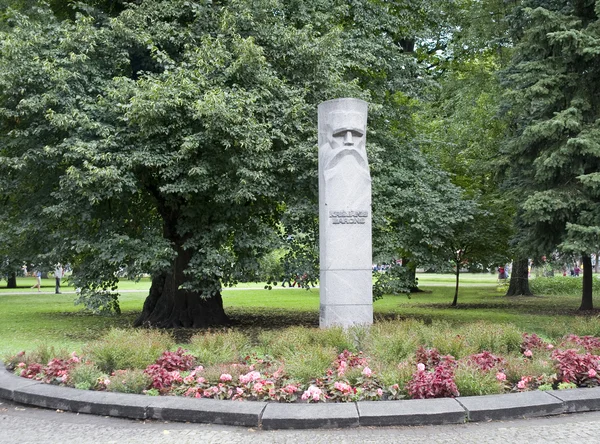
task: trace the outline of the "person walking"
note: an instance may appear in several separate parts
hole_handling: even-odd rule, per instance
[[[33,273],[36,278],[36,284],[30,288],[37,288],[39,293],[40,291],[41,293],[41,278],[42,274],[41,271],[37,270],[35,270],[34,273]]]
[[[59,262],[55,268],[54,272],[55,280],[55,294],[61,294],[60,289],[61,280],[63,276],[64,270],[63,272],[63,268]]]

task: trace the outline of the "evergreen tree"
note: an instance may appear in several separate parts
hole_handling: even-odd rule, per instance
[[[507,146],[507,158],[511,171],[511,186],[521,194],[523,220],[527,227],[526,241],[535,248],[538,255],[550,255],[556,248],[581,254],[583,259],[584,283],[580,310],[593,309],[591,284],[592,274],[590,254],[598,250],[600,243],[600,53],[600,24],[598,17],[600,2],[588,0],[531,0],[518,7],[512,19],[514,39],[518,41],[511,64],[504,74],[505,86],[510,89],[507,95],[506,110],[512,121],[513,136]]]

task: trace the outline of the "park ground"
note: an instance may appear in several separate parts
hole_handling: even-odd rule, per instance
[[[375,320],[416,318],[424,321],[439,320],[460,324],[483,321],[514,324],[524,331],[533,332],[553,338],[567,333],[590,334],[588,320],[596,313],[588,313],[584,316],[577,312],[580,295],[520,297],[505,298],[506,287],[498,284],[496,274],[462,274],[458,307],[450,308],[454,290],[454,274],[418,274],[422,292],[408,296],[386,296],[374,303]],[[119,286],[122,314],[118,316],[96,316],[73,304],[76,295],[74,289],[63,284],[63,294],[54,294],[54,279],[43,279],[41,293],[31,289],[33,278],[19,278],[17,289],[0,288],[0,356],[24,350],[30,350],[40,343],[50,344],[59,349],[80,350],[84,344],[97,338],[112,327],[129,327],[140,311],[150,285],[149,278],[138,282],[122,281]],[[271,329],[299,325],[310,327],[318,327],[319,289],[304,290],[277,287],[267,291],[261,283],[243,283],[223,291],[224,306],[232,321],[232,328],[249,329]],[[179,338],[185,343],[186,331],[181,331]],[[587,330],[580,331],[583,324]]]

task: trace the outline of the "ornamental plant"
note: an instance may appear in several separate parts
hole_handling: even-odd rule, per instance
[[[582,347],[586,352],[593,353],[600,353],[600,338],[595,337],[591,336],[583,336],[581,337],[574,334],[571,334],[564,337],[562,342],[560,343],[561,348],[574,348],[568,346],[573,344]]]
[[[555,362],[558,368],[558,380],[561,382],[568,382],[577,384],[579,386],[595,386],[599,385],[598,376],[598,372],[600,372],[600,356],[590,354],[590,353],[581,354],[575,349],[568,349],[566,350],[555,350],[552,354],[552,358]]]
[[[455,360],[450,356],[446,356],[443,360],[439,360],[438,364],[431,370],[426,368],[425,364],[420,362],[417,367],[417,371],[413,375],[412,379],[407,384],[406,390],[411,398],[416,399],[438,398],[445,397],[454,397],[459,396],[458,389],[454,380],[454,374]]]

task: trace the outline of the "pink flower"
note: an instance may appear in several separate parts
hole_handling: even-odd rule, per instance
[[[347,363],[346,361],[342,361],[339,363],[338,372],[337,370],[338,376],[342,376],[344,375],[347,368]]]
[[[547,349],[551,350],[552,349],[555,347],[551,344],[548,344],[547,347]]]
[[[311,385],[303,394],[301,398],[303,400],[308,400],[319,401],[322,394],[322,391],[317,387],[313,385]]]
[[[505,381],[506,379],[506,374],[502,372],[497,372],[496,377],[497,380],[500,381]]]
[[[526,381],[522,380],[518,382],[517,387],[520,389],[525,389],[526,387]]]
[[[264,386],[261,382],[258,382],[253,385],[253,390],[257,392],[259,392],[263,390]]]
[[[190,384],[194,382],[194,376],[190,375],[187,375],[183,380],[184,383],[186,384]]]
[[[347,384],[342,382],[337,381],[334,383],[334,387],[335,389],[344,393],[347,393],[353,390],[351,386]]]
[[[422,363],[418,363],[417,366],[418,371],[424,371],[425,369],[425,365]]]
[[[17,364],[18,369],[19,368],[23,368],[26,367],[26,364],[23,362],[21,362]]]
[[[242,394],[243,396],[244,390],[242,388],[238,387],[237,386],[236,391],[237,395],[241,396]]]
[[[229,374],[221,374],[220,379],[221,382],[225,382],[232,381],[232,376]]]
[[[528,350],[525,350],[523,354],[524,354],[525,357],[532,357],[533,354],[531,350],[527,349]]]
[[[288,384],[282,389],[285,393],[292,394],[299,390],[300,389],[296,386],[292,384]]]
[[[207,380],[203,377],[198,377],[196,380],[197,383],[200,384],[204,384],[206,381]]]
[[[262,377],[258,371],[252,371],[244,375],[240,375],[239,378],[240,383],[245,384],[256,381]]]
[[[598,375],[597,374],[596,370],[592,368],[588,372],[588,377],[590,378],[594,378]]]
[[[397,384],[393,384],[391,387],[392,389],[397,390],[399,389],[399,384],[395,383]]]
[[[380,388],[378,388],[377,391],[377,395],[380,397],[384,396],[383,395],[383,390]]]
[[[372,375],[372,371],[369,367],[365,367],[362,372],[362,375],[366,377],[371,377]]]

